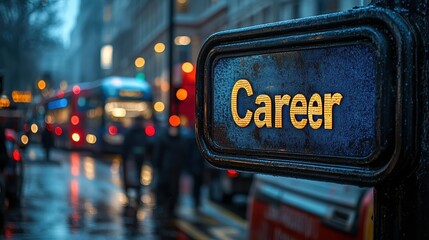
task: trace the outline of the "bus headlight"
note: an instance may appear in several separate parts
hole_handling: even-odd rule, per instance
[[[80,135],[77,133],[73,133],[71,137],[74,142],[79,142],[80,140]]]
[[[95,144],[97,140],[96,136],[92,134],[88,134],[87,133],[86,138],[87,143],[91,144]]]
[[[23,134],[20,139],[22,144],[25,145],[27,145],[29,141],[29,139],[27,135],[25,134]]]

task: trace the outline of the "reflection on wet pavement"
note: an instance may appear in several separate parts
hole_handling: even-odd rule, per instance
[[[92,238],[111,239],[189,239],[184,234],[177,230],[174,221],[158,221],[153,215],[155,210],[154,197],[149,188],[146,188],[142,197],[142,206],[128,204],[127,199],[121,189],[120,171],[119,170],[120,162],[118,158],[106,161],[95,159],[82,153],[54,152],[51,162],[42,161],[42,155],[34,149],[27,149],[28,160],[25,166],[24,195],[21,208],[8,210],[6,218],[5,235],[6,239],[88,239]],[[142,180],[149,181],[148,176],[142,176]]]

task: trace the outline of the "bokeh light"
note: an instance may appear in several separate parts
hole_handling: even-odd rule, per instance
[[[156,53],[161,53],[165,51],[165,44],[161,43],[157,43],[156,45],[155,43],[154,50]]]

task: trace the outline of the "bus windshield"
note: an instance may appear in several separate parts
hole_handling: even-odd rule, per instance
[[[122,99],[121,100],[115,99],[109,99],[106,101],[105,108],[106,118],[111,121],[120,122],[125,126],[131,125],[132,118],[139,116],[143,116],[142,117],[147,120],[151,119],[152,115],[152,111],[149,102],[143,101],[126,101]]]
[[[69,103],[69,99],[67,98],[61,98],[59,99],[53,100],[48,102],[47,104],[47,108],[46,112],[45,121],[50,124],[54,123],[59,124],[65,124],[69,121],[71,114],[71,109]]]

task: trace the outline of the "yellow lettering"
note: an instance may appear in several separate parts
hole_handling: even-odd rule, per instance
[[[287,94],[282,96],[280,95],[275,95],[275,128],[282,128],[283,119],[282,114],[283,116],[283,106],[285,105],[289,105],[291,97]]]
[[[340,93],[330,94],[331,93],[328,93],[324,94],[324,120],[325,124],[324,128],[327,129],[332,129],[333,123],[333,107],[335,104],[340,105],[341,101],[343,97]]]
[[[274,128],[283,128],[283,110],[284,106],[290,106],[289,111],[289,116],[293,127],[297,129],[304,129],[309,122],[310,127],[315,130],[320,129],[324,123],[324,129],[331,130],[333,127],[333,113],[334,105],[340,105],[343,97],[342,93],[325,93],[323,97],[317,93],[313,93],[307,103],[306,97],[302,94],[297,94],[293,96],[287,94],[281,95],[274,95]],[[237,126],[244,128],[248,126],[253,119],[255,125],[259,128],[273,128],[273,115],[272,100],[270,96],[266,94],[257,95],[253,106],[249,106],[244,116],[240,116],[238,112],[238,94],[241,89],[245,91],[248,97],[254,95],[251,83],[246,79],[239,79],[233,86],[231,94],[231,112],[233,120]]]
[[[308,118],[310,126],[314,129],[318,129],[321,127],[322,123],[323,122],[321,118],[314,120],[314,115],[321,115],[323,114],[322,109],[322,100],[320,95],[316,93],[312,95],[309,101],[308,112]],[[317,103],[316,104],[316,105],[313,104]]]
[[[251,120],[253,112],[249,110],[246,110],[246,115],[242,118],[240,117],[238,113],[237,104],[238,98],[237,100],[238,91],[243,88],[246,92],[248,97],[249,96],[253,95],[253,90],[249,81],[245,79],[239,79],[234,85],[231,94],[231,111],[234,122],[240,127],[247,127],[249,124]]]
[[[272,126],[272,106],[270,97],[267,95],[263,94],[258,96],[257,97],[255,101],[256,104],[260,104],[264,102],[265,106],[257,108],[255,111],[254,118],[255,124],[258,128],[262,128],[264,126],[268,127],[266,128],[271,128]],[[263,113],[264,115],[264,119],[262,120],[261,121],[260,117]]]
[[[298,94],[293,97],[291,104],[290,113],[290,118],[293,126],[298,129],[302,129],[306,126],[307,122],[306,117],[299,121],[296,119],[296,115],[306,115],[307,113],[307,102],[305,96],[301,94]],[[301,106],[298,106],[298,102],[301,102]]]

